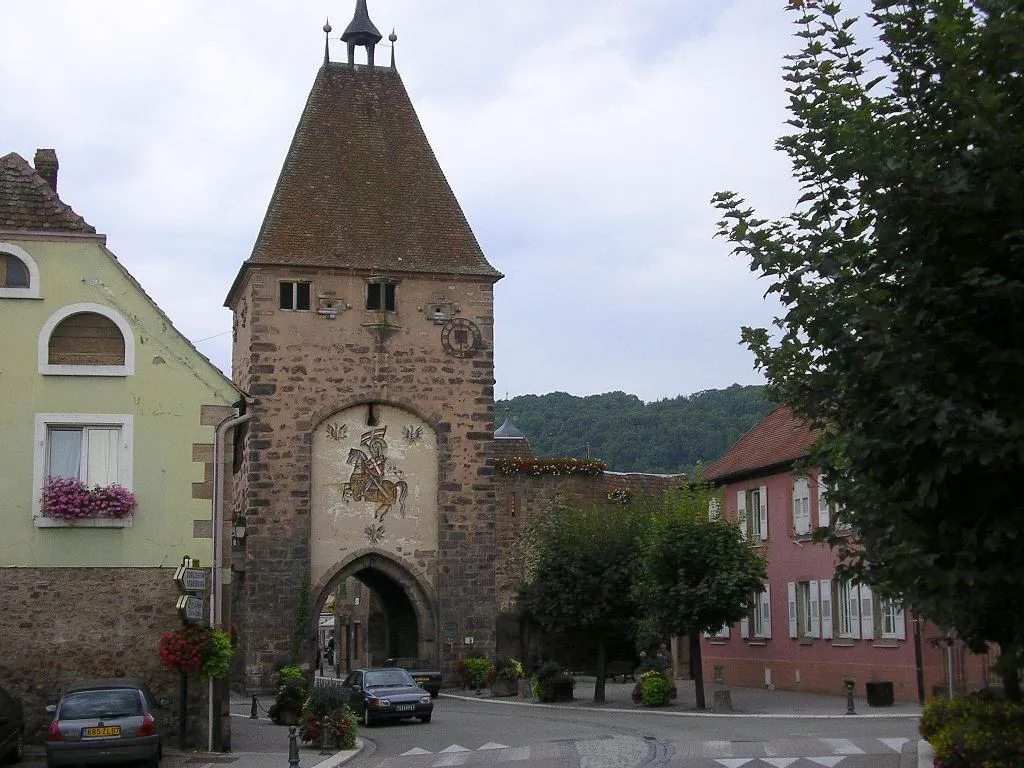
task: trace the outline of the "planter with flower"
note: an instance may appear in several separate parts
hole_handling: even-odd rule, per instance
[[[229,634],[219,629],[189,625],[176,630],[168,630],[163,633],[160,640],[160,658],[163,666],[177,671],[186,676],[198,672],[203,680],[222,677],[227,674],[234,649]]]
[[[518,682],[524,675],[524,670],[520,661],[514,658],[499,660],[489,677],[490,689],[493,696],[509,696],[517,694]]]
[[[332,687],[314,685],[303,705],[301,715],[301,737],[303,742],[322,746],[325,726],[327,730],[327,744],[334,749],[349,750],[354,748],[356,739],[358,718],[347,705],[341,692]]]
[[[89,488],[79,478],[65,477],[49,477],[42,487],[41,500],[44,516],[70,522],[99,519],[124,519],[131,516],[137,504],[136,498],[131,491],[117,484]]]
[[[301,668],[293,665],[281,667],[275,702],[270,708],[268,714],[273,722],[283,725],[295,725],[299,723],[301,714],[307,697],[307,687],[304,674]]]
[[[537,675],[532,684],[532,694],[543,702],[572,701],[574,696],[575,678],[563,669],[561,665],[554,661],[547,661],[538,670]]]
[[[484,658],[471,656],[465,659],[465,670],[466,686],[469,688],[474,688],[479,692],[483,688],[489,684],[490,677],[494,670],[494,665],[488,660]]]

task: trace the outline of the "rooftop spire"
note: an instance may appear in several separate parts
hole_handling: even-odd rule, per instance
[[[342,35],[340,39],[348,44],[348,61],[350,65],[355,63],[354,51],[356,46],[364,46],[367,51],[367,63],[371,68],[374,64],[374,47],[383,37],[369,18],[366,0],[357,0],[355,12],[352,20]]]
[[[325,65],[329,60],[329,35],[332,30],[332,28],[329,22],[329,18],[325,21],[325,25],[323,27],[323,31],[325,34],[325,40],[324,61]]]

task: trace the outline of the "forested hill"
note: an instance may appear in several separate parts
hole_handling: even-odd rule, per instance
[[[509,416],[527,437],[536,456],[589,456],[605,461],[609,470],[659,473],[690,472],[699,461],[706,465],[719,457],[743,434],[762,418],[775,405],[766,401],[763,386],[742,386],[735,384],[726,389],[710,390],[646,404],[634,395],[618,392],[581,397],[559,392],[542,395],[525,395],[495,402],[495,424],[497,428]]]

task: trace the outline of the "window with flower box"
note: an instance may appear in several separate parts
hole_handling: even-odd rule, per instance
[[[59,527],[73,525],[80,527],[126,527],[131,525],[131,515],[88,517],[71,520],[47,514],[42,498],[49,482],[53,489],[52,479],[68,479],[80,481],[87,489],[117,487],[132,491],[132,433],[133,417],[129,414],[86,414],[42,413],[35,416],[34,480],[33,487],[33,517],[38,527]]]

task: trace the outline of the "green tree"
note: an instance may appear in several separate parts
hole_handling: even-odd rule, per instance
[[[594,651],[596,664],[595,704],[605,702],[605,672],[608,646],[629,638],[636,615],[636,607],[630,596],[636,565],[636,544],[639,528],[637,518],[621,505],[611,504],[604,507],[578,506],[560,499],[553,504],[548,514],[538,521],[527,536],[526,580],[519,590],[520,601],[526,613],[551,635],[569,638],[580,646]]]
[[[702,709],[706,707],[700,644],[701,633],[714,632],[745,617],[767,576],[765,560],[741,537],[738,526],[718,516],[708,517],[711,499],[720,500],[710,486],[698,482],[687,487],[667,492],[661,501],[641,497],[633,505],[648,524],[643,539],[641,565],[633,593],[647,617],[668,634],[688,636],[697,707]]]
[[[1019,0],[874,0],[870,14],[879,42],[874,49],[856,47],[854,21],[844,16],[839,2],[791,0],[803,48],[785,66],[793,131],[776,143],[789,157],[802,194],[792,214],[780,220],[761,219],[734,193],[720,193],[713,199],[722,216],[718,231],[765,277],[784,308],[775,332],[744,327],[743,337],[769,380],[770,393],[823,432],[812,459],[828,471],[859,546],[834,538],[849,570],[893,595],[903,595],[920,614],[957,631],[975,651],[995,640],[1015,670],[1014,655],[1024,639],[1024,615],[1013,598],[1024,590],[1023,497],[1016,482],[1024,473],[1024,345],[1024,8]],[[1006,679],[1010,695],[1020,696],[1015,673]]]

